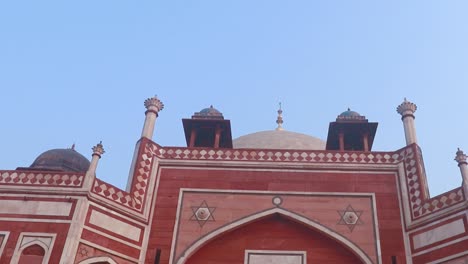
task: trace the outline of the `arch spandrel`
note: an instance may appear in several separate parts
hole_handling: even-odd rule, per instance
[[[266,218],[276,215],[278,215],[287,219],[292,222],[300,224],[312,230],[317,231],[323,235],[335,241],[360,259],[361,263],[370,264],[374,263],[367,254],[351,241],[337,233],[311,220],[280,208],[274,208],[237,221],[223,227],[215,230],[199,239],[188,248],[184,252],[177,260],[171,263],[184,264],[190,264],[189,259],[199,250],[214,240],[221,237],[230,232]]]
[[[372,194],[324,193],[315,193],[293,192],[289,193],[265,191],[231,191],[195,189],[182,189],[179,204],[174,230],[169,263],[174,264],[186,259],[200,248],[223,233],[232,231],[252,222],[273,214],[280,214],[288,218],[343,244],[362,259],[367,263],[381,263],[379,236],[375,231],[379,229],[376,219],[374,198]],[[359,218],[354,221],[355,225],[349,225],[343,221],[343,217],[348,215],[347,210],[354,210]],[[306,203],[308,210],[303,210]]]

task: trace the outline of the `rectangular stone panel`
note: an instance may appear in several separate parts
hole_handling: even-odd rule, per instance
[[[413,237],[413,244],[415,249],[421,248],[438,242],[460,234],[465,233],[465,228],[463,219],[459,219],[449,223],[435,228],[422,233],[418,234]]]
[[[109,215],[100,212],[96,210],[92,210],[90,218],[89,223],[109,231],[138,242],[141,234],[141,229],[137,228],[137,227],[125,222],[119,220]]]
[[[258,250],[246,250],[245,257],[245,264],[306,264],[306,255],[305,251],[280,251]]]
[[[72,203],[66,202],[39,201],[8,200],[2,200],[0,208],[0,214],[23,215],[34,215],[57,216],[68,216],[72,207]]]

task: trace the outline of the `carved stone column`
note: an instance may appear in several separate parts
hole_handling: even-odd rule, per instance
[[[402,115],[402,119],[404,126],[405,136],[406,140],[406,144],[409,145],[417,142],[416,132],[414,120],[415,118],[414,113],[417,109],[417,106],[415,104],[408,101],[405,98],[403,103],[398,106],[397,108],[397,112],[401,115]]]
[[[457,161],[458,165],[459,166],[463,181],[463,183],[462,183],[465,195],[465,197],[468,196],[468,167],[467,156],[463,151],[458,148],[458,150],[456,153],[455,161]]]
[[[160,111],[164,108],[164,104],[155,96],[154,97],[146,99],[144,103],[145,106],[147,110],[145,113],[146,116],[142,134],[141,136],[152,140],[156,120],[158,116],[159,111]]]

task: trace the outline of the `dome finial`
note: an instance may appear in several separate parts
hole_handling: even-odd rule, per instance
[[[278,115],[276,122],[278,125],[279,126],[275,129],[278,130],[283,130],[282,126],[283,122],[282,114],[283,110],[282,112],[282,105],[280,101],[279,104],[279,110],[277,111]]]

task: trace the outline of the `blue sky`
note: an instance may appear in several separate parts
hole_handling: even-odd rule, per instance
[[[274,129],[278,100],[283,102],[285,129],[316,136],[325,140],[329,122],[348,107],[379,123],[373,150],[389,151],[399,149],[405,145],[401,119],[394,109],[406,97],[417,104],[416,123],[419,143],[423,150],[431,193],[435,195],[461,185],[461,176],[454,158],[457,146],[468,152],[466,106],[468,98],[468,1],[332,1],[251,1],[209,1],[18,1],[0,2],[0,119],[2,123],[0,142],[0,169],[9,169],[30,165],[41,152],[53,148],[67,148],[76,142],[76,149],[87,157],[91,156],[91,147],[102,139],[106,151],[98,168],[98,177],[121,187],[125,186],[135,144],[140,135],[144,117],[143,100],[157,94],[166,105],[157,122],[154,140],[163,146],[185,146],[181,119],[212,104],[231,120],[233,137],[263,130]]]

